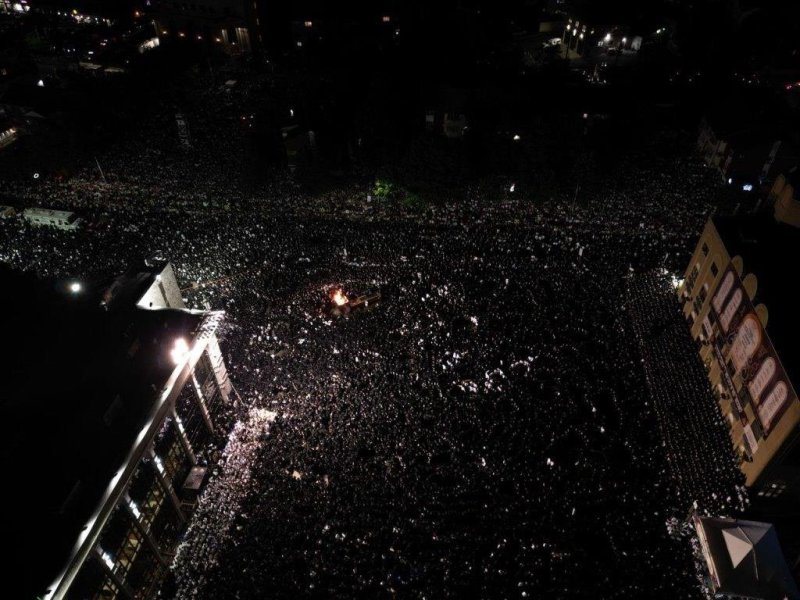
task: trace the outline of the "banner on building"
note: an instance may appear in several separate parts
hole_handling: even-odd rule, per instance
[[[772,344],[757,315],[736,271],[729,265],[712,298],[711,307],[717,318],[721,333],[727,343],[727,355],[719,366],[725,371],[732,365],[733,375],[738,374],[753,403],[754,412],[766,438],[777,423],[785,411],[797,398]],[[753,453],[757,447],[757,441],[750,424],[742,412],[742,418],[745,435]]]

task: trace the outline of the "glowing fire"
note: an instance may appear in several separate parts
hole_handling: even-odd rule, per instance
[[[347,297],[341,289],[336,289],[331,292],[331,300],[338,306],[342,306],[348,303],[349,301]]]

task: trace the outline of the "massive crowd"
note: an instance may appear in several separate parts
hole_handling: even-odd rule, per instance
[[[227,310],[221,341],[233,382],[245,403],[174,564],[174,578],[165,596],[179,599],[293,597],[414,597],[694,598],[699,594],[690,547],[669,535],[665,523],[685,517],[693,503],[706,512],[733,512],[745,501],[711,411],[683,410],[691,402],[713,402],[701,384],[667,381],[658,361],[691,366],[697,358],[678,330],[650,339],[641,324],[676,309],[663,286],[630,283],[653,269],[681,270],[711,203],[709,175],[690,159],[646,153],[619,164],[619,172],[589,174],[578,204],[572,196],[535,203],[519,200],[492,180],[421,214],[391,212],[366,200],[369,189],[355,185],[318,195],[306,194],[285,177],[256,194],[213,176],[208,187],[188,181],[190,172],[144,174],[157,157],[147,156],[139,166],[104,159],[106,183],[86,175],[59,182],[3,182],[5,193],[16,200],[106,214],[109,226],[79,233],[31,227],[20,219],[0,220],[0,260],[46,275],[91,279],[118,272],[145,256],[161,256],[173,262],[189,306]],[[351,297],[378,290],[382,302],[338,317],[330,313],[330,291],[339,286]],[[666,383],[680,386],[680,406],[665,407]],[[686,446],[688,430],[710,434],[697,436]]]
[[[733,454],[725,451],[731,446],[730,430],[709,388],[708,380],[692,340],[686,333],[686,323],[671,296],[671,283],[665,273],[651,272],[632,278],[629,285],[628,306],[636,338],[641,348],[646,382],[658,419],[667,454],[680,496],[708,515],[731,515],[745,510],[747,501],[743,475]]]

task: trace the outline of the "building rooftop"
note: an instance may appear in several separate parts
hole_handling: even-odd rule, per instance
[[[705,517],[695,517],[694,524],[701,543],[702,550],[717,593],[733,596],[767,600],[793,600],[800,597],[797,586],[792,578],[779,544],[775,530],[771,524],[752,521]]]
[[[793,385],[800,381],[800,350],[796,342],[800,327],[800,313],[797,309],[795,292],[797,285],[796,278],[790,275],[798,270],[796,262],[800,253],[800,229],[776,221],[770,213],[756,215],[714,216],[713,222],[731,257],[738,255],[742,257],[745,271],[756,274],[758,285],[753,304],[765,303],[769,314],[766,329]]]
[[[136,306],[136,301],[158,275],[159,268],[134,270],[107,286],[75,281],[43,281],[0,265],[0,286],[4,291],[0,305],[5,318],[6,346],[9,355],[4,361],[4,383],[0,397],[0,416],[5,430],[0,438],[7,506],[2,512],[3,530],[15,548],[5,563],[20,589],[8,597],[34,598],[42,594],[65,565],[83,528],[101,502],[104,492],[134,446],[139,433],[147,423],[165,385],[176,366],[170,354],[176,339],[184,338],[190,346],[209,314],[169,309],[150,310]]]

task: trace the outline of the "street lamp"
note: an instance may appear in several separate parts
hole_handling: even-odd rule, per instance
[[[82,285],[78,282],[72,282],[69,287],[70,291],[74,294],[76,294],[80,293],[82,289]]]
[[[189,352],[189,348],[188,344],[184,338],[177,338],[170,353],[170,355],[174,363],[174,364],[178,365],[185,359]]]

